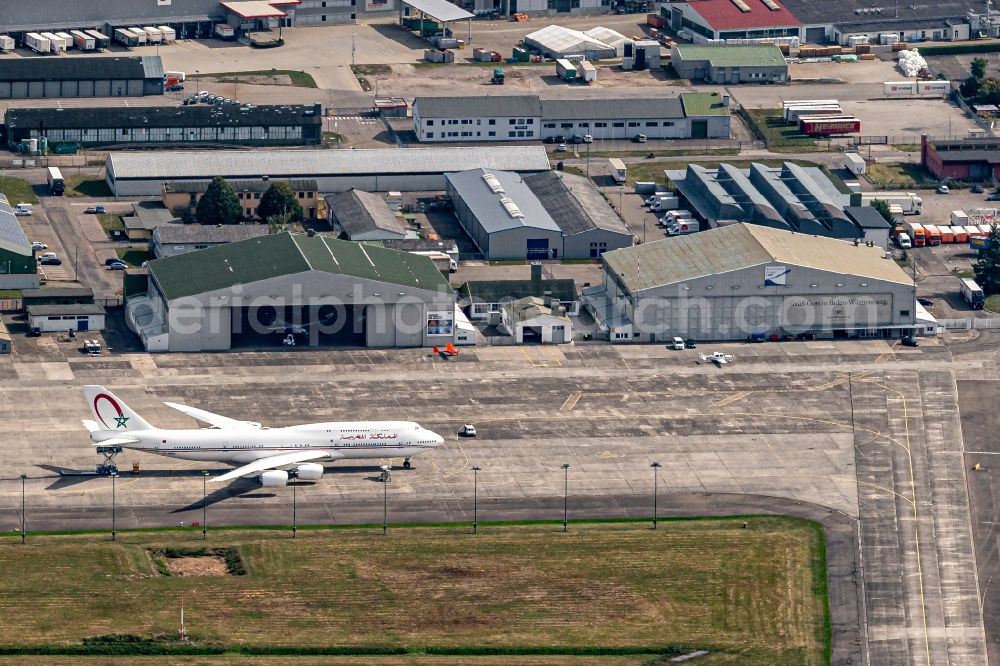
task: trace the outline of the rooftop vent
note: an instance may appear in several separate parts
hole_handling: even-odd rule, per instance
[[[506,192],[494,174],[486,173],[481,177],[494,194],[502,194]]]
[[[500,199],[500,201],[511,218],[524,218],[525,216],[512,198],[506,197]]]
[[[741,12],[746,13],[750,13],[750,7],[742,0],[730,0]]]
[[[780,11],[781,7],[777,3],[772,0],[762,0],[763,4],[769,9],[773,11]]]

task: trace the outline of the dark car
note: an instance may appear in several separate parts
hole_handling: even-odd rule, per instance
[[[977,194],[981,194],[985,191],[984,190],[983,186],[979,185],[976,185],[971,188],[971,192]]]
[[[900,345],[908,347],[918,347],[919,345],[918,341],[912,336],[903,336],[900,340]]]
[[[927,307],[932,307],[934,304],[932,300],[925,298],[917,298],[917,302],[921,305]]]
[[[989,201],[1000,201],[1000,192],[996,192],[994,193],[989,195],[986,200]]]
[[[111,266],[112,264],[119,263],[123,263],[122,260],[116,257],[110,257],[112,258],[107,258],[104,263],[105,266]]]
[[[583,138],[579,135],[574,134],[570,138],[570,143],[575,144],[579,144],[583,142]]]
[[[29,331],[28,336],[31,337],[40,337],[41,335],[41,331],[40,327],[32,327]]]
[[[556,142],[555,137],[551,136],[544,138],[544,143],[549,144],[555,143]]]
[[[693,349],[697,348],[697,345],[695,340],[691,339],[687,339],[686,341],[685,339],[685,347],[688,349]]]
[[[42,257],[39,262],[40,265],[61,265],[62,261],[57,257]]]
[[[567,138],[563,135],[556,135],[553,140],[554,143],[565,143]]]
[[[105,207],[102,205],[98,205],[89,207],[85,210],[85,214],[105,214]]]

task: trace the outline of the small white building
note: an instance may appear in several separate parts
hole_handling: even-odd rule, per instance
[[[543,299],[536,297],[529,297],[505,303],[501,311],[501,321],[499,328],[507,334],[513,336],[518,344],[528,343],[559,344],[571,342],[573,338],[573,324],[569,317],[565,315],[559,305],[548,306]]]
[[[53,304],[49,305],[31,305],[26,308],[29,321],[29,325],[32,329],[37,328],[42,332],[65,332],[69,330],[80,332],[104,330],[105,324],[105,311],[103,306],[95,304]]]

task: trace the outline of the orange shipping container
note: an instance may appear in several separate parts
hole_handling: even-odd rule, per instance
[[[952,244],[956,242],[953,230],[951,226],[943,225],[939,225],[938,227],[940,234],[940,239],[942,244]]]

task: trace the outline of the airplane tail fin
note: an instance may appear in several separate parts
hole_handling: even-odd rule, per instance
[[[445,349],[446,352],[453,355],[457,355],[459,353],[458,351],[451,342],[450,342],[446,344]]]
[[[95,420],[100,429],[114,431],[127,431],[150,430],[155,428],[132,410],[121,400],[102,386],[96,385],[87,385],[83,387],[85,396],[90,407]]]
[[[433,346],[432,351],[433,354],[439,354],[442,352],[441,351],[437,346]]]

